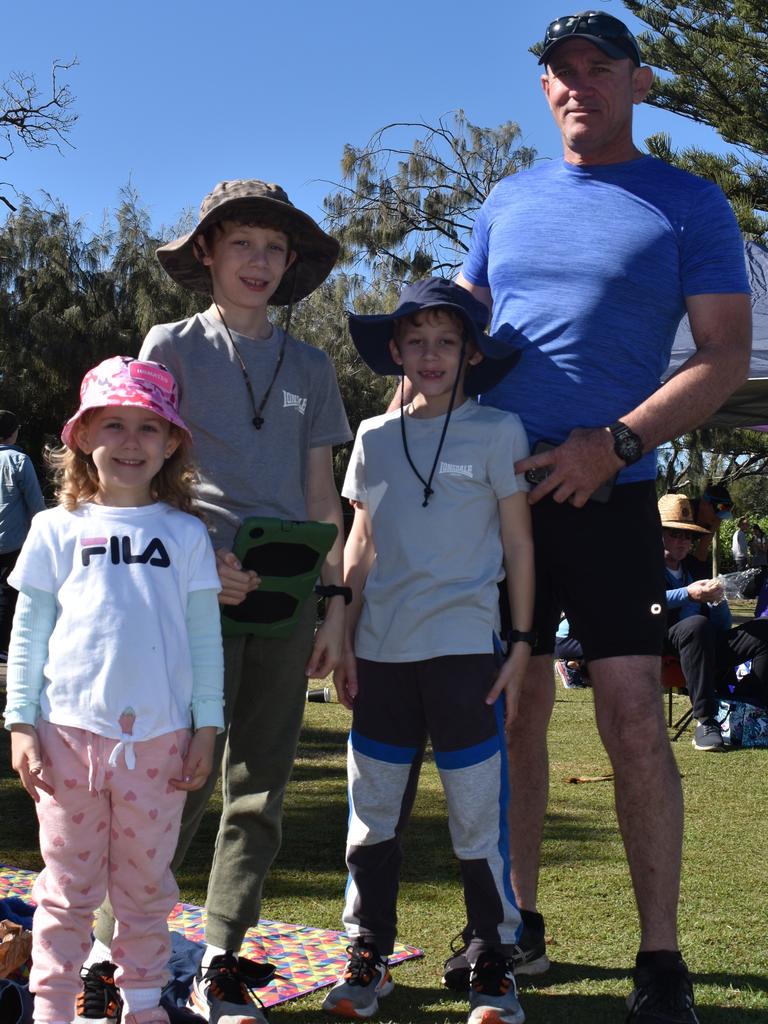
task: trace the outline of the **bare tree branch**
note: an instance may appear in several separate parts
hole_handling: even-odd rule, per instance
[[[40,90],[34,75],[16,71],[0,86],[0,134],[5,140],[7,152],[0,152],[0,160],[8,160],[14,153],[14,139],[18,138],[27,148],[36,149],[51,146],[61,152],[61,145],[73,146],[67,137],[78,119],[72,108],[75,98],[68,84],[62,84],[58,76],[80,63],[75,58],[67,62],[57,60],[52,64],[50,90],[44,94]]]

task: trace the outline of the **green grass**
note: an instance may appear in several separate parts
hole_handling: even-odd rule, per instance
[[[547,919],[553,969],[535,984],[523,982],[521,997],[529,1024],[598,1024],[623,1021],[629,974],[638,942],[637,920],[615,819],[611,782],[570,785],[569,776],[604,774],[610,770],[595,729],[590,691],[559,691],[551,732],[551,800],[543,853],[541,904]],[[694,752],[688,731],[674,746],[686,797],[686,840],[681,912],[681,945],[696,977],[696,990],[702,1024],[764,1023],[768,1018],[768,869],[768,751],[734,751],[722,756]],[[338,704],[307,704],[305,728],[286,807],[284,845],[267,883],[264,917],[338,929],[345,876],[343,854],[346,823],[345,744],[348,715]],[[441,969],[450,938],[464,922],[463,902],[448,837],[444,801],[432,762],[423,771],[420,793],[407,837],[400,903],[399,937],[424,949],[425,958],[395,967],[396,986],[378,1019],[403,1024],[458,1024],[466,1018],[466,1006],[440,987]],[[5,827],[0,842],[0,860],[20,867],[40,868],[32,804],[9,773],[6,734],[0,736],[0,779]],[[183,900],[203,902],[217,809],[212,806],[179,879]],[[272,1019],[290,1024],[315,1024],[320,1018],[321,993],[275,1008]],[[675,705],[682,711],[688,698],[678,697]]]

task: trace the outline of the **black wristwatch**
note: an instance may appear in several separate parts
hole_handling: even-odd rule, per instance
[[[515,629],[509,629],[506,635],[506,638],[510,644],[521,642],[528,643],[533,650],[537,639],[536,631],[532,630],[528,631],[523,631]]]
[[[643,454],[643,446],[641,438],[619,419],[608,427],[613,437],[615,453],[628,467],[639,461]]]
[[[352,600],[352,592],[351,587],[330,585],[321,585],[319,584],[314,587],[316,593],[320,596],[325,598],[329,598],[337,596],[342,596],[346,605],[350,604]]]

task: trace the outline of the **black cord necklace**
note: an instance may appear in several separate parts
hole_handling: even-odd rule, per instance
[[[434,493],[432,486],[431,486],[445,438],[453,409],[465,355],[466,344],[463,342],[456,375],[452,388],[449,405],[432,466],[427,480],[424,479],[416,467],[409,452],[406,435],[403,393],[403,380],[401,380],[400,395],[400,420],[402,441],[405,454],[410,467],[423,486],[424,500],[421,507],[427,507],[430,499]]]
[[[213,304],[216,308],[229,340],[234,354],[239,364],[241,371],[251,402],[254,415],[252,421],[256,430],[260,430],[264,423],[263,412],[271,393],[284,359],[287,336],[287,332],[283,330],[277,361],[269,384],[258,406],[257,406],[252,384],[243,360],[218,303],[214,300]]]

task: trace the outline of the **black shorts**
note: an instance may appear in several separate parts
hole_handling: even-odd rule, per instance
[[[570,624],[570,635],[580,641],[587,660],[633,655],[661,655],[666,629],[665,575],[661,531],[654,483],[649,481],[615,486],[608,503],[590,501],[581,509],[546,498],[532,507],[536,570],[536,591],[534,623],[538,638],[534,654],[552,654],[561,611],[565,612]]]

